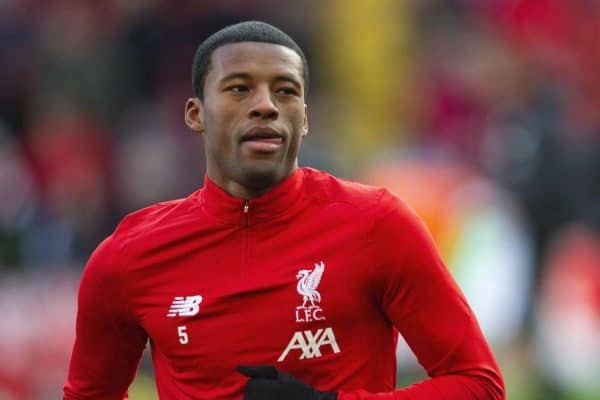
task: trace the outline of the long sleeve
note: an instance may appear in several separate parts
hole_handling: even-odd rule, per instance
[[[394,392],[373,394],[365,391],[339,392],[339,400],[395,399],[426,400],[499,400],[505,398],[503,380],[498,366],[475,318],[463,295],[446,268],[424,224],[400,201],[386,192],[381,201],[386,211],[375,223],[371,238],[373,246],[373,258],[379,261],[377,273],[380,278],[378,299],[384,312],[403,336],[430,378]]]
[[[107,238],[93,253],[83,273],[78,298],[78,308],[76,326],[76,337],[72,354],[67,380],[64,386],[64,399],[86,399],[119,400],[127,398],[127,389],[134,377],[147,339],[146,335],[130,316],[123,286],[123,271],[114,260],[118,259],[113,238]]]

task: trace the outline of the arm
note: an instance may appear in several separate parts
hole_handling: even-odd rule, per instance
[[[123,287],[122,271],[114,261],[117,257],[114,240],[110,238],[102,243],[92,255],[83,273],[79,292],[75,342],[72,354],[67,381],[64,387],[64,400],[99,399],[106,400],[127,399],[127,389],[133,379],[147,339],[145,332],[137,325],[129,313]]]
[[[377,273],[382,278],[379,282],[379,301],[383,310],[403,336],[431,378],[391,393],[370,394],[364,391],[339,392],[339,400],[377,399],[416,400],[424,399],[465,400],[497,400],[505,398],[503,381],[498,367],[475,318],[464,297],[445,266],[424,224],[400,201],[386,192],[382,199],[382,205],[387,210],[375,223],[372,236],[374,253],[373,260],[380,260]]]

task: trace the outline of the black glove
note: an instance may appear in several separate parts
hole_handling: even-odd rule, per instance
[[[259,365],[255,366],[238,366],[237,371],[250,378],[246,384],[244,400],[337,400],[337,393],[319,391],[288,374],[280,371],[271,365]]]

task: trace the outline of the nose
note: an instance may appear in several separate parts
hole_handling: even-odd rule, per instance
[[[278,118],[278,110],[276,106],[273,101],[272,96],[270,89],[266,88],[258,88],[255,93],[255,98],[253,103],[248,112],[249,119],[270,120],[274,120]]]

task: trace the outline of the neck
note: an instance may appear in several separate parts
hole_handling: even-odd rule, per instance
[[[211,170],[207,171],[207,175],[210,180],[230,195],[237,198],[248,200],[262,195],[272,189],[292,174],[296,168],[295,168],[283,177],[278,179],[271,176],[257,176],[249,177],[243,182],[230,178],[225,178],[218,175],[220,174],[211,174]]]

